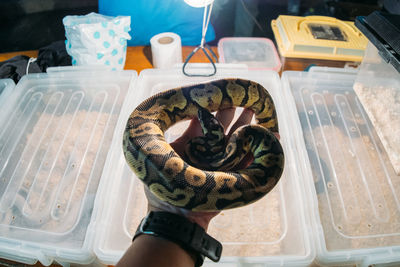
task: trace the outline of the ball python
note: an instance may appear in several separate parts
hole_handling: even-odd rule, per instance
[[[223,79],[177,88],[158,93],[139,104],[129,117],[123,136],[123,151],[127,163],[149,190],[161,200],[178,207],[195,211],[216,211],[243,206],[258,200],[270,191],[280,179],[284,166],[284,154],[280,143],[273,133],[278,133],[278,122],[275,108],[272,98],[265,88],[256,82],[242,79]],[[164,132],[178,121],[196,118],[200,120],[204,136],[195,138],[185,147],[185,155],[182,159],[165,139]],[[211,112],[232,107],[243,107],[253,110],[257,123],[239,127],[231,136],[227,142],[224,137],[224,130]],[[254,160],[245,169],[234,169],[247,153],[252,153]]]

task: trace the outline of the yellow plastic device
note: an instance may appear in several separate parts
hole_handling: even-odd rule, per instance
[[[284,57],[295,58],[303,58],[320,59],[344,61],[362,61],[363,56],[367,45],[368,40],[355,26],[353,22],[340,20],[335,18],[322,16],[314,16],[302,17],[281,15],[276,20],[272,20],[271,24],[280,54]]]

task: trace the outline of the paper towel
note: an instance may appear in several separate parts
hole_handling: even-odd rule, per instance
[[[151,45],[153,65],[156,69],[157,68],[163,69],[171,67],[175,64],[182,63],[182,55],[181,40],[180,36],[174,33],[170,32],[164,32],[166,33],[161,33],[152,37],[150,41]]]

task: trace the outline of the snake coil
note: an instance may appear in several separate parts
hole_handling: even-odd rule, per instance
[[[241,79],[223,79],[210,82],[173,89],[154,95],[143,102],[130,114],[123,137],[123,151],[128,164],[142,182],[147,185],[150,191],[160,199],[175,206],[196,211],[214,211],[243,206],[256,201],[269,192],[277,183],[282,175],[284,164],[284,154],[280,143],[273,133],[278,133],[278,124],[275,107],[272,98],[264,87],[255,82]],[[190,119],[199,117],[204,133],[204,137],[197,138],[191,141],[186,150],[186,160],[182,159],[165,140],[164,132],[178,121]],[[254,111],[257,124],[239,127],[232,135],[228,141],[224,140],[223,128],[210,113],[232,107],[241,107],[248,108]],[[244,169],[236,170],[235,167],[249,151],[253,155],[254,161]]]

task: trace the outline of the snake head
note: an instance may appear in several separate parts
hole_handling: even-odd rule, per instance
[[[206,109],[200,108],[198,111],[198,117],[202,131],[204,136],[197,136],[190,140],[185,149],[185,156],[190,164],[203,169],[212,170],[216,170],[216,167],[212,167],[212,163],[219,160],[224,156],[225,142],[224,127],[220,123],[215,117],[215,116]]]
[[[207,109],[201,108],[198,111],[198,117],[204,136],[205,136],[210,139],[214,139],[217,141],[223,140],[224,136],[224,128],[211,112],[210,113]]]

